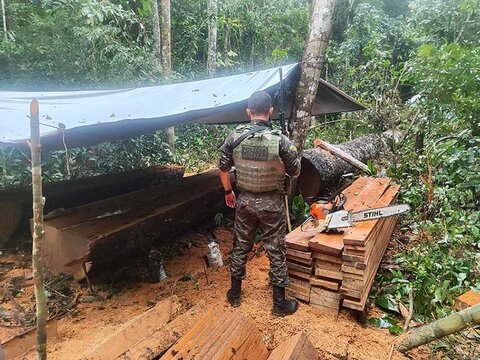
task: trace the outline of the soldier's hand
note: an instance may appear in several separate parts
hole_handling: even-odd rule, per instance
[[[228,193],[230,194],[225,195],[225,201],[227,206],[231,208],[234,208],[236,204],[236,197],[234,193],[235,192]]]

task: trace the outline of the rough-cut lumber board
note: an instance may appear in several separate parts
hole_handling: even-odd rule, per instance
[[[287,261],[291,261],[302,265],[311,266],[313,265],[313,257],[309,259],[300,258],[295,256],[289,255],[287,253],[286,259],[287,257]]]
[[[302,272],[294,270],[289,268],[288,271],[289,276],[295,277],[309,281],[310,277],[310,274],[309,274]]]
[[[297,290],[291,288],[287,288],[286,290],[286,294],[289,296],[308,303],[310,300],[310,292],[306,293],[297,291]]]
[[[1,344],[3,351],[4,358],[7,360],[9,359],[13,359],[23,354],[32,348],[36,346],[37,341],[36,337],[37,335],[35,327],[26,331],[19,335],[13,337],[7,340]],[[47,322],[46,330],[48,339],[53,339],[58,337],[57,320],[54,319]]]
[[[364,276],[364,271],[355,267],[350,266],[343,264],[341,267],[342,274],[343,273],[350,273]]]
[[[299,264],[293,263],[295,262],[288,261],[288,258],[286,263],[288,268],[289,269],[302,272],[307,274],[311,274],[312,272],[312,266],[307,266]]]
[[[382,237],[378,243],[378,248],[375,249],[375,253],[371,257],[369,263],[371,267],[368,271],[368,278],[365,279],[363,287],[358,290],[362,291],[362,295],[361,300],[357,302],[349,300],[349,301],[343,300],[343,306],[349,308],[356,310],[362,311],[364,309],[379,266],[382,258],[388,246],[389,241],[395,225],[397,220],[397,216],[389,218],[385,219],[385,231],[383,232]]]
[[[310,284],[313,286],[320,287],[331,290],[336,291],[338,291],[340,287],[340,282],[336,281],[331,281],[323,279],[313,277],[311,278],[310,279]]]
[[[331,279],[342,280],[343,278],[343,276],[341,272],[332,271],[315,268],[315,276]]]
[[[348,235],[345,236],[344,239],[345,244],[365,246],[365,242],[375,225],[380,220],[370,220],[368,221],[361,222],[351,229]],[[373,207],[379,207],[391,205],[397,195],[399,189],[399,185],[393,185],[388,188],[380,199],[376,201]]]
[[[354,299],[359,300],[361,299],[363,294],[362,291],[358,291],[350,289],[347,289],[342,287],[341,289],[340,287],[340,292],[344,297],[348,297]]]
[[[310,303],[312,304],[324,306],[333,309],[339,309],[340,305],[340,294],[312,286],[310,294]]]
[[[140,360],[138,359],[147,360],[154,359],[160,356],[178,340],[188,329],[179,334],[180,329],[185,329],[184,325],[190,323],[192,318],[200,309],[193,307],[186,312],[180,315],[164,326],[160,327],[127,351],[117,358],[119,360]]]
[[[290,278],[289,281],[289,286],[294,286],[303,288],[308,289],[310,289],[310,282],[307,280],[298,279],[294,278]]]
[[[316,261],[315,264],[315,268],[332,271],[341,271],[342,265],[337,263],[332,263],[328,261]]]
[[[123,172],[45,184],[43,191],[46,200],[44,208],[45,215],[55,209],[63,208],[67,209],[94,201],[108,198],[165,182],[172,182],[183,177],[184,168],[177,166],[154,166],[144,169],[129,170]],[[20,225],[28,229],[29,220],[32,216],[32,191],[30,186],[8,188],[0,191],[0,244],[7,240]],[[1,211],[8,208],[8,212]]]
[[[113,334],[102,341],[97,347],[90,349],[86,355],[84,355],[84,359],[93,360],[105,360],[114,359],[120,356],[152,333],[162,327],[174,318],[177,314],[179,306],[176,298],[173,297],[160,302],[150,309],[124,324]]]
[[[93,262],[93,267],[105,267],[119,264],[125,258],[146,250],[155,242],[170,239],[170,234],[207,219],[211,219],[215,213],[225,208],[221,185],[216,171],[212,170],[198,175],[183,178],[174,184],[160,185],[74,208],[73,212],[44,221],[46,232],[42,250],[46,267],[53,273],[70,273],[81,279],[83,275],[82,263]]]
[[[290,278],[289,284],[287,288],[287,294],[294,297],[304,301],[308,302],[310,297],[310,290],[311,286],[309,281],[297,279],[295,278]]]
[[[232,312],[226,314],[219,308],[213,308],[206,313],[190,330],[159,359],[164,360],[193,360],[205,360],[216,359],[220,360],[235,359],[253,359],[264,360],[268,358],[268,351],[256,326],[254,321],[244,314],[238,311]]]
[[[461,295],[455,299],[455,308],[459,311],[475,305],[480,304],[480,294],[472,290],[469,290],[469,291]]]
[[[364,261],[364,257],[362,256],[358,256],[350,254],[349,253],[347,246],[345,246],[344,251],[342,255],[342,263],[345,262],[357,262],[361,263]]]
[[[291,256],[292,257],[297,258],[301,258],[307,260],[311,260],[312,258],[312,253],[308,251],[301,251],[289,248],[287,248],[286,251],[287,257]]]
[[[322,233],[310,239],[308,244],[312,251],[321,252],[333,255],[341,255],[343,250],[344,245],[343,240],[343,234],[339,233],[340,234],[326,234],[328,235]]]
[[[310,239],[318,233],[316,231],[312,231],[302,232],[301,227],[297,227],[291,232],[286,235],[286,247],[292,249],[293,249],[305,252],[309,252],[309,241]]]
[[[313,345],[308,339],[305,333],[302,331],[297,334],[289,339],[285,341],[273,350],[267,360],[315,360],[319,357],[318,353],[316,349]]]
[[[360,178],[349,187],[342,192],[348,198],[344,206],[346,210],[353,211],[369,208],[374,204],[388,186],[390,180],[385,178]],[[321,233],[309,240],[309,245],[312,251],[316,251],[341,256],[345,244],[344,239],[352,230],[353,228],[349,229],[344,229],[344,233]]]
[[[315,259],[326,261],[333,263],[343,264],[342,263],[342,257],[338,256],[331,255],[318,252],[312,252],[312,257]]]
[[[341,295],[337,292],[336,291],[332,291],[318,287],[314,286],[312,286],[311,291],[313,297],[318,297],[339,300],[341,299]]]
[[[302,280],[294,278],[290,278],[290,281],[286,291],[289,296],[293,297],[306,302],[309,302],[310,298],[310,289],[311,287],[309,281]]]

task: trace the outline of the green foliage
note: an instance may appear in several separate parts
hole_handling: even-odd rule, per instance
[[[234,126],[230,125],[214,125],[190,124],[176,127],[176,161],[185,166],[187,172],[198,172],[212,168],[217,166],[217,161],[219,154],[218,149],[223,143],[228,134],[233,130]]]
[[[310,208],[307,203],[304,202],[303,196],[300,194],[293,197],[292,203],[290,207],[290,216],[292,223],[299,224],[301,224],[309,215]]]

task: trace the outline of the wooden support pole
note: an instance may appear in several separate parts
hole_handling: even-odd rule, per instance
[[[41,162],[41,151],[39,121],[39,108],[38,101],[35,99],[31,101],[30,110],[31,141],[30,142],[32,170],[33,217],[33,235],[32,261],[34,284],[34,289],[36,301],[37,341],[37,360],[46,360],[46,342],[47,338],[46,325],[46,318],[47,304],[44,284],[45,278],[41,248],[44,236],[43,212],[44,200],[42,193]]]
[[[480,304],[476,305],[438,320],[415,330],[405,335],[396,346],[399,351],[403,353],[407,351],[454,333],[464,329],[469,326],[480,324]]]

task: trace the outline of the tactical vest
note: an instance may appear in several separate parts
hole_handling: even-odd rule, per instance
[[[276,130],[266,129],[255,133],[244,140],[233,150],[233,158],[236,170],[237,186],[241,190],[257,193],[277,191],[283,193],[285,184],[285,167],[279,155],[280,132]],[[251,125],[243,125],[236,128],[234,138],[237,139],[242,133],[251,129]]]

